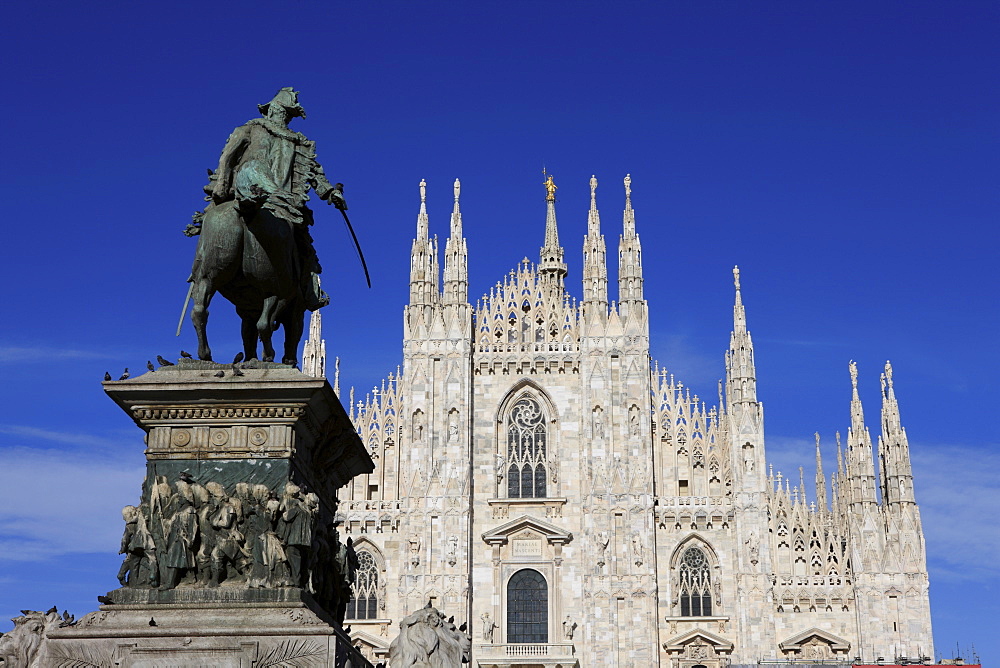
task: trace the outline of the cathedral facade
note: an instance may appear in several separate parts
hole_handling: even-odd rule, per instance
[[[756,394],[754,354],[736,269],[734,323],[717,405],[708,406],[651,358],[639,236],[627,176],[623,220],[619,238],[617,301],[610,301],[606,253],[593,178],[580,301],[567,293],[567,270],[557,231],[555,184],[548,177],[544,244],[537,264],[524,260],[474,304],[468,300],[468,261],[457,182],[442,270],[437,238],[430,235],[424,182],[411,255],[409,302],[404,311],[403,365],[372,393],[350,405],[351,417],[377,465],[373,473],[355,478],[341,493],[339,517],[358,554],[358,576],[348,614],[355,642],[374,660],[384,656],[402,618],[428,603],[470,626],[475,667],[596,666],[696,668],[800,660],[839,662],[933,656],[926,561],[919,511],[914,499],[908,444],[900,421],[889,364],[882,375],[881,433],[874,448],[857,393],[858,371],[851,363],[851,423],[828,487],[816,438],[816,502],[807,502],[804,483],[773,474],[767,466],[762,406]]]

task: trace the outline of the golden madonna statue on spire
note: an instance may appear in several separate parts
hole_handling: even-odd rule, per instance
[[[543,174],[547,177],[543,184],[547,190],[546,201],[555,201],[555,192],[557,188],[554,182],[552,174],[549,174],[543,170]]]

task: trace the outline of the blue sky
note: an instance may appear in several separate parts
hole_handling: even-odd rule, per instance
[[[470,295],[479,296],[524,256],[536,259],[544,228],[543,164],[556,176],[561,241],[566,248],[570,289],[578,296],[590,174],[599,178],[598,203],[612,259],[621,221],[623,176],[630,172],[651,310],[654,357],[706,399],[714,397],[731,325],[732,265],[739,264],[756,349],[770,460],[795,478],[800,464],[811,479],[812,432],[820,431],[828,464],[833,462],[833,433],[849,426],[849,359],[857,360],[869,426],[878,431],[878,375],[886,359],[892,360],[902,415],[910,439],[929,552],[936,650],[946,656],[975,647],[984,663],[1000,661],[1000,645],[991,622],[1000,617],[1000,528],[998,522],[997,352],[998,70],[1000,6],[986,2],[812,2],[602,3],[583,1],[540,3],[377,2],[264,4],[28,3],[6,6],[0,42],[6,105],[0,180],[7,217],[1,273],[5,310],[0,342],[0,619],[56,604],[80,615],[96,608],[95,596],[115,587],[121,506],[137,499],[143,466],[141,434],[100,390],[100,377],[196,346],[190,326],[174,338],[194,244],[180,232],[201,203],[201,187],[230,130],[252,117],[280,86],[295,85],[310,116],[292,124],[315,141],[329,177],[342,181],[374,280],[369,291],[335,210],[318,206],[314,234],[334,303],[325,313],[328,351],[342,358],[342,385],[371,388],[401,361],[401,317],[421,177],[427,180],[432,233],[446,237],[453,179],[460,178],[470,261]],[[220,358],[240,348],[229,305],[217,303],[210,330]]]

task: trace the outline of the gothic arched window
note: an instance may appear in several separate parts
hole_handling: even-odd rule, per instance
[[[349,619],[378,619],[378,567],[372,554],[366,551],[359,551],[357,555],[358,559],[358,567],[356,575],[356,581],[352,589],[352,596],[348,604],[345,617]]]
[[[543,498],[547,496],[545,463],[546,459],[546,428],[544,414],[538,402],[532,397],[524,396],[515,403],[509,413],[507,430],[508,498]]]
[[[680,616],[700,617],[712,615],[711,574],[709,561],[701,548],[692,546],[687,548],[683,553],[679,569]]]
[[[548,588],[544,577],[537,571],[530,569],[519,570],[512,576],[507,585],[507,643],[548,643]]]

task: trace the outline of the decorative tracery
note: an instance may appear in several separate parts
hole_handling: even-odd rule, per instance
[[[702,548],[691,546],[682,553],[679,569],[680,616],[700,617],[712,615],[712,596],[711,569],[709,561]]]
[[[544,498],[547,492],[546,485],[546,451],[547,435],[544,414],[539,404],[533,397],[525,396],[517,400],[510,410],[507,425],[507,481],[509,498]]]
[[[378,567],[372,554],[366,551],[359,551],[357,555],[358,559],[358,566],[355,584],[352,589],[352,596],[347,606],[346,619],[377,619],[379,585],[378,580]]]

